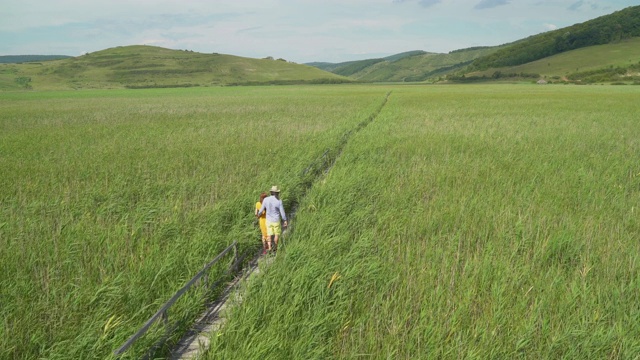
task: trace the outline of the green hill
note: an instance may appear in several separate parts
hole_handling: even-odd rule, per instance
[[[338,64],[324,63],[311,63],[310,65],[363,82],[417,82],[430,80],[437,81],[445,77],[449,81],[490,81],[519,78],[529,80],[544,77],[574,81],[592,82],[603,81],[607,82],[636,80],[638,52],[639,43],[634,39],[640,36],[640,6],[634,6],[582,23],[540,34],[496,47],[477,47],[453,51],[447,54],[441,54],[422,52],[406,52],[402,56],[347,62]],[[585,48],[584,52],[572,52]]]
[[[315,62],[307,63],[307,65],[316,67],[323,70],[346,76],[349,76],[379,62],[393,62],[411,56],[426,54],[426,52],[421,50],[416,50],[395,54],[387,57],[352,61],[338,63],[320,62]]]
[[[128,46],[107,49],[78,57],[41,63],[9,64],[0,65],[0,90],[37,89],[138,88],[181,87],[256,84],[323,83],[349,82],[349,79],[310,66],[291,63],[281,59],[256,59],[220,54],[206,54],[189,51],[174,50],[150,46]]]
[[[478,81],[549,78],[553,81],[596,82],[639,82],[637,61],[640,43],[640,6],[634,6],[582,23],[540,34],[497,47],[476,47],[457,50],[446,54],[425,52],[420,50],[404,52],[387,57],[337,63],[316,62],[302,65],[288,62],[282,59],[254,59],[222,54],[207,54],[148,46],[130,46],[113,48],[73,58],[38,62],[34,59],[22,63],[0,64],[0,90],[39,89],[137,88],[210,86],[227,85],[312,83],[371,82]]]
[[[578,81],[586,83],[599,82],[609,82],[640,81],[640,36],[611,44],[592,46],[565,52],[517,66],[494,68],[466,74],[468,76],[495,78],[498,72],[504,77],[521,74],[534,74],[538,78],[544,78],[551,82],[558,81]]]
[[[63,55],[8,55],[4,56],[0,56],[0,63],[18,63],[31,62],[46,61],[64,59],[71,58],[71,56]]]
[[[488,47],[486,48],[475,48],[467,50],[460,50],[446,54],[426,53],[416,55],[402,58],[396,61],[387,61],[378,63],[359,72],[352,75],[351,77],[361,81],[374,82],[411,82],[424,81],[462,68],[478,57],[494,52],[497,48]]]
[[[474,60],[469,66],[447,74],[446,80],[456,82],[537,80],[542,78],[552,82],[596,83],[640,83],[640,7],[635,6],[579,24],[537,35],[501,46],[498,50]]]
[[[338,63],[309,63],[309,65],[363,82],[410,82],[421,81],[463,68],[468,65],[475,59],[497,51],[497,47],[475,47],[477,48],[464,49],[453,51],[447,54],[431,53],[420,50],[405,52],[382,58],[370,59]]]
[[[409,51],[385,57],[384,60],[389,61],[391,62],[400,60],[407,57],[419,55],[427,54],[427,52],[422,50],[416,50],[412,51]]]
[[[510,44],[491,54],[475,60],[469,68],[473,70],[487,70],[485,69],[520,65],[572,50],[593,46],[619,42],[622,40],[640,36],[640,6],[634,6],[582,23],[533,36]]]

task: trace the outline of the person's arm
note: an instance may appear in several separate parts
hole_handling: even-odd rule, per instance
[[[266,201],[263,201],[261,205],[260,210],[257,210],[256,213],[256,217],[259,217],[263,212],[264,210],[265,212],[265,207]]]
[[[281,216],[283,220],[283,226],[286,227],[288,223],[286,215],[282,201],[280,200],[279,208]]]

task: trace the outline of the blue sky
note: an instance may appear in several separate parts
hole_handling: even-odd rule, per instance
[[[315,61],[339,62],[386,56],[410,50],[445,52],[475,46],[490,46],[503,44],[543,32],[576,24],[638,4],[630,0],[226,0],[102,0],[0,0],[0,55],[54,54],[75,56],[112,47],[143,44],[208,53],[219,53],[258,58],[270,56],[300,63]]]

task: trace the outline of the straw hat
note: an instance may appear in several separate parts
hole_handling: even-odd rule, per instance
[[[270,192],[277,193],[281,192],[280,191],[277,186],[276,187],[275,185],[271,187]]]

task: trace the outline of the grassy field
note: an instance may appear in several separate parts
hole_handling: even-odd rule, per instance
[[[275,183],[283,189],[283,197],[289,208],[304,193],[307,180],[302,172],[328,149],[335,149],[344,136],[384,103],[386,89],[357,87],[258,87],[3,93],[0,102],[0,259],[0,359],[63,359],[106,358],[131,335],[174,293],[230,242],[239,240],[241,252],[261,246],[251,213],[260,193]],[[170,321],[196,316],[203,302],[197,291],[170,311]],[[163,334],[160,326],[125,355],[135,358]]]
[[[287,209],[299,204],[292,230],[271,269],[247,285],[244,301],[213,340],[209,358],[279,359],[376,358],[514,358],[631,359],[640,354],[640,220],[639,109],[635,87],[504,85],[425,86],[346,86],[245,87],[61,92],[5,92],[0,100],[0,257],[0,358],[33,359],[105,358],[139,328],[148,317],[207,262],[234,240],[241,241],[241,251],[260,247],[251,210],[260,192],[279,184]],[[170,312],[170,319],[191,319],[203,305],[197,290]],[[136,359],[163,334],[160,325],[124,356]],[[324,153],[339,157],[331,170],[315,179]]]
[[[396,87],[378,117],[351,138],[332,170],[311,188],[301,205],[284,250],[268,270],[247,285],[242,305],[234,310],[225,328],[213,335],[209,359],[295,359],[359,358],[374,359],[635,359],[640,353],[640,208],[640,131],[638,95],[634,87],[594,87],[515,85]]]

